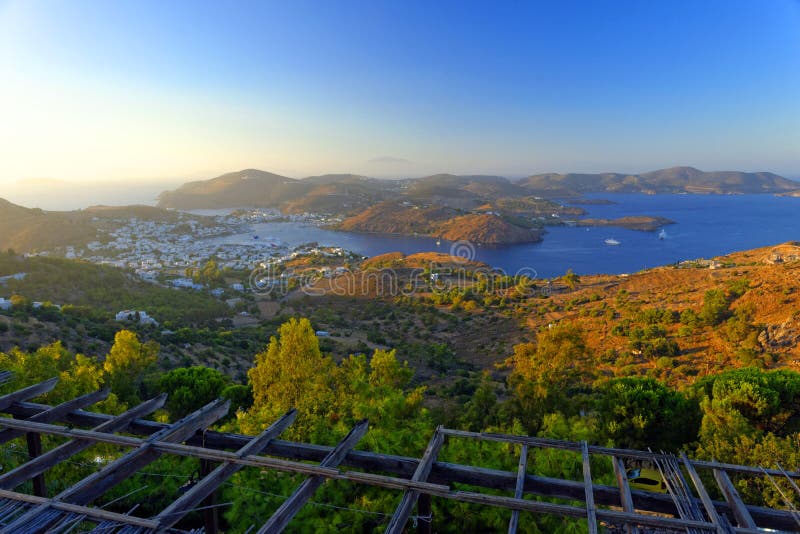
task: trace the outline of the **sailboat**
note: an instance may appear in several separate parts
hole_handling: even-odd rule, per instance
[[[659,233],[658,235],[658,239],[661,240],[662,240],[666,239],[667,235],[664,229],[662,228]]]

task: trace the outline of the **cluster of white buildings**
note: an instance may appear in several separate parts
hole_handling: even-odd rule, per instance
[[[126,220],[115,220],[116,227],[108,233],[108,242],[93,241],[83,248],[69,247],[66,254],[71,258],[79,258],[97,263],[132,269],[145,280],[154,281],[165,271],[182,272],[189,268],[201,266],[211,257],[217,258],[220,268],[227,267],[238,270],[248,270],[268,258],[288,253],[289,248],[273,239],[253,239],[253,243],[241,244],[225,242],[224,236],[244,231],[243,220],[237,216],[219,216],[214,218],[214,224],[204,224],[195,219],[187,218],[174,222],[156,221],[133,218]],[[180,279],[172,282],[177,287],[190,287],[197,288],[197,284]]]
[[[144,311],[128,310],[124,310],[117,313],[115,317],[116,321],[120,322],[124,322],[128,321],[133,322],[137,322],[142,325],[151,325],[158,326],[158,322]]]

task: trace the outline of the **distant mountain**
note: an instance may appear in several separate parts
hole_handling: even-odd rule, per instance
[[[550,173],[534,175],[515,182],[500,176],[442,174],[403,180],[383,180],[351,174],[329,174],[296,179],[254,169],[233,172],[208,180],[189,182],[174,190],[160,193],[158,207],[179,209],[230,208],[251,206],[280,208],[287,212],[313,211],[323,213],[350,214],[375,203],[390,200],[407,199],[417,203],[432,203],[469,211],[483,204],[503,199],[537,196],[548,198],[574,197],[591,192],[743,194],[748,193],[783,193],[800,190],[800,184],[769,172],[753,172],[727,171],[705,172],[692,167],[674,167],[640,174],[612,173]]]
[[[364,176],[344,173],[346,174],[328,174],[316,176],[311,176],[303,179],[303,183],[310,183],[322,185],[325,185],[333,183],[347,183],[351,184],[355,183],[374,182],[379,182],[377,179]]]
[[[163,208],[192,209],[257,206],[270,206],[300,196],[308,190],[308,184],[304,185],[299,180],[255,169],[248,169],[225,174],[209,180],[189,182],[172,191],[160,193],[158,206]]]
[[[397,180],[382,180],[351,174],[329,174],[296,179],[252,169],[229,173],[210,180],[187,183],[175,190],[161,193],[159,207],[185,209],[204,208],[271,207],[286,213],[315,213],[342,217],[341,229],[364,232],[432,235],[452,240],[465,239],[485,243],[512,243],[538,240],[543,226],[563,223],[564,217],[580,217],[586,213],[581,208],[562,205],[549,199],[578,197],[591,192],[670,193],[784,193],[800,189],[800,184],[767,172],[751,173],[734,171],[706,172],[690,167],[676,167],[640,174],[605,173],[599,174],[542,174],[515,181],[500,176],[439,174],[420,178]],[[586,223],[596,225],[617,224],[639,229],[651,229],[667,223],[642,216],[636,221],[592,221]]]
[[[79,216],[74,212],[50,212],[35,208],[26,208],[12,203],[0,198],[0,250],[13,249],[18,252],[33,252],[48,249],[59,246],[82,244],[95,239],[98,230],[88,222],[87,218]]]
[[[423,201],[436,202],[461,209],[471,209],[485,202],[504,197],[523,196],[529,194],[520,186],[503,177],[497,176],[469,175],[463,176],[447,174],[439,174],[405,181],[406,188],[404,195],[416,201]]]
[[[349,215],[356,213],[380,202],[398,197],[399,191],[399,182],[383,180],[348,174],[331,175],[315,176],[300,180],[301,184],[305,191],[302,195],[278,205],[285,213],[321,213],[326,214]]]
[[[577,173],[559,174],[553,173],[534,175],[521,180],[519,184],[529,192],[545,196],[574,196],[592,192],[661,193],[736,194],[769,193],[780,193],[800,189],[800,184],[769,172],[755,172],[725,171],[705,172],[692,167],[674,167],[640,174],[605,173],[601,174],[581,174]]]

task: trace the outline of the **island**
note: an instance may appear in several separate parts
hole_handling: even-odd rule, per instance
[[[632,230],[647,231],[651,232],[670,224],[675,224],[675,221],[662,217],[640,216],[628,216],[614,219],[597,219],[591,218],[579,220],[575,222],[576,226],[589,227],[589,226],[598,227],[618,227]]]

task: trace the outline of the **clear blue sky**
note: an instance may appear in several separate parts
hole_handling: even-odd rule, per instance
[[[800,4],[797,0],[465,2],[396,1],[238,2],[0,0],[0,156],[0,182],[35,177],[75,180],[209,177],[223,171],[252,167],[298,176],[322,172],[355,172],[377,175],[415,175],[442,171],[522,175],[546,171],[639,171],[684,164],[711,170],[768,170],[800,177]]]

